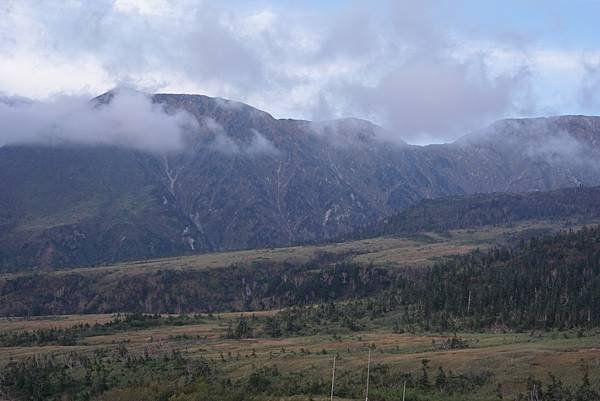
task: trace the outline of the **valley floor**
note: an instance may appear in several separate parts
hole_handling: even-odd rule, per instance
[[[518,392],[524,391],[529,375],[546,380],[551,373],[567,383],[577,383],[580,379],[581,365],[587,366],[593,379],[600,376],[600,331],[564,331],[513,333],[393,333],[388,317],[373,321],[370,326],[356,332],[348,331],[342,333],[326,328],[318,335],[283,338],[257,338],[235,339],[226,338],[227,327],[238,318],[240,314],[222,314],[202,317],[203,322],[198,324],[166,326],[87,337],[77,345],[20,346],[0,348],[0,366],[4,366],[12,360],[18,360],[36,355],[68,355],[73,352],[92,354],[99,349],[113,351],[125,344],[130,354],[162,356],[177,351],[187,358],[203,358],[213,363],[228,379],[239,380],[262,368],[275,369],[282,375],[299,373],[315,379],[329,377],[333,355],[337,355],[337,374],[343,376],[345,372],[361,372],[365,369],[368,349],[372,350],[372,377],[376,377],[382,365],[420,376],[424,358],[428,360],[432,381],[439,366],[445,371],[468,375],[484,373],[492,378],[474,393],[461,396],[460,400],[498,400],[498,391],[510,400]],[[79,323],[106,323],[114,318],[110,315],[63,316],[41,317],[29,320],[18,318],[0,320],[0,333],[15,331],[45,329],[59,327],[64,329]],[[446,346],[452,337],[460,338],[464,348],[450,349]],[[375,383],[371,391],[378,391]],[[305,398],[280,398],[288,400]],[[252,314],[245,314],[251,320]],[[323,385],[330,385],[325,379]]]

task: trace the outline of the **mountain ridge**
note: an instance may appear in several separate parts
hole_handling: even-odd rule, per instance
[[[465,196],[457,196],[424,200],[409,208],[372,225],[358,230],[354,234],[354,238],[361,238],[394,235],[409,235],[424,232],[445,232],[449,230],[478,228],[486,226],[497,225],[505,226],[522,221],[551,220],[562,219],[566,221],[574,220],[581,223],[588,219],[600,219],[600,187],[575,187],[573,188],[563,188],[546,192],[473,194]]]
[[[94,264],[191,253],[289,245],[333,239],[412,206],[420,200],[481,192],[523,192],[583,185],[600,185],[600,118],[573,117],[502,123],[489,129],[483,140],[460,140],[455,143],[423,146],[389,142],[388,132],[366,120],[346,119],[323,122],[281,119],[242,103],[199,95],[153,94],[152,99],[169,113],[184,110],[191,114],[199,126],[185,134],[183,150],[162,155],[112,146],[73,146],[15,145],[0,147],[0,228],[0,266],[5,269],[40,268]],[[116,95],[112,91],[95,98],[101,106]],[[531,138],[516,147],[514,138]]]

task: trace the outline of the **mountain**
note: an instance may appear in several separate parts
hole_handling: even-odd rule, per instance
[[[409,145],[368,121],[351,119],[317,122],[274,118],[267,113],[238,102],[197,95],[153,94],[152,101],[163,106],[168,113],[185,110],[197,119],[199,127],[187,133],[183,151],[161,155],[118,146],[36,145],[4,146],[0,148],[0,269],[44,268],[87,265],[187,253],[278,246],[332,239],[401,211],[424,199],[477,193],[541,191],[571,186],[600,184],[600,117],[566,116],[540,119],[504,120],[450,144],[422,146]],[[112,102],[114,91],[94,99],[99,109]]]

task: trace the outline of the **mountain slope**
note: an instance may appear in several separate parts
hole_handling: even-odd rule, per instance
[[[389,217],[380,222],[354,232],[354,237],[373,237],[385,235],[403,235],[428,231],[442,231],[466,228],[474,228],[491,225],[505,225],[526,220],[571,219],[583,222],[589,219],[596,219],[600,217],[600,187],[580,187],[562,189],[546,192],[480,194],[465,196],[423,200],[416,205]]]
[[[334,238],[404,209],[423,199],[483,192],[515,192],[555,189],[572,185],[600,185],[599,146],[600,118],[576,116],[526,120],[506,120],[449,145],[414,146],[385,140],[392,135],[364,120],[348,119],[317,123],[295,120],[280,120],[244,104],[206,96],[155,94],[152,101],[162,104],[167,111],[186,110],[198,120],[199,128],[186,137],[184,150],[176,154],[158,155],[108,146],[87,147],[30,145],[0,147],[0,267],[5,270],[17,270],[22,266],[41,267],[84,265],[186,253],[277,246]],[[113,92],[97,97],[98,107],[111,102]]]
[[[41,265],[74,265],[135,258],[143,255],[151,257],[180,252],[190,248],[181,234],[194,228],[178,208],[163,205],[164,199],[169,196],[153,174],[153,161],[147,157],[127,150],[112,148],[13,148],[8,147],[0,149],[0,205],[4,213],[0,217],[1,235],[0,254],[4,263],[18,266],[35,262]]]

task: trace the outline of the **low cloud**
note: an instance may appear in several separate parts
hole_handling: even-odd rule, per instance
[[[243,153],[244,152],[250,155],[257,155],[266,154],[275,155],[279,153],[278,149],[274,145],[273,143],[266,138],[263,134],[256,130],[252,129],[254,135],[251,140],[247,146],[243,148]]]
[[[326,139],[333,145],[340,147],[361,147],[367,145],[386,143],[392,142],[397,145],[403,145],[407,144],[381,127],[374,124],[366,120],[354,118],[341,118],[343,119],[328,120],[311,122],[309,125],[311,132]]]
[[[266,154],[275,155],[279,154],[279,151],[271,141],[267,139],[264,135],[255,129],[250,129],[251,134],[249,140],[239,140],[228,134],[224,127],[211,117],[203,116],[200,120],[200,125],[199,130],[200,136],[196,136],[194,141],[197,146],[232,155],[249,155],[249,156]],[[239,107],[239,103],[231,102],[227,102],[228,106],[235,107]]]
[[[410,62],[391,71],[373,86],[353,84],[338,87],[334,90],[348,100],[348,107],[352,110],[361,110],[369,115],[373,115],[396,136],[413,143],[428,143],[432,141],[448,141],[474,129],[512,110],[515,92],[527,75],[491,77],[482,66],[477,66],[472,62],[459,62],[455,60],[444,60],[426,59]]]
[[[530,157],[537,158],[554,165],[584,167],[596,169],[600,169],[600,162],[597,152],[593,150],[589,143],[585,143],[579,140],[566,131],[558,130],[552,131],[551,128],[546,130],[543,139],[535,143],[531,142],[526,145],[525,151]]]
[[[117,90],[110,102],[101,104],[83,97],[73,96],[57,96],[45,101],[36,101],[19,98],[3,98],[0,102],[0,119],[2,126],[0,133],[0,146],[29,144],[48,145],[74,144],[85,145],[117,145],[154,153],[166,153],[182,150],[185,132],[197,130],[197,122],[191,114],[185,112],[167,113],[162,105],[154,103],[148,95],[130,90]]]
[[[535,144],[529,144],[525,151],[532,157],[538,157],[550,163],[558,162],[562,163],[566,161],[575,164],[590,164],[592,160],[590,153],[589,148],[565,132],[558,132],[551,136],[546,136],[545,141]]]
[[[595,132],[593,126],[597,124],[596,117],[576,117],[574,121],[570,116],[562,117],[537,118],[529,119],[512,119],[502,120],[460,139],[458,143],[472,145],[482,144],[508,152],[516,156],[519,155],[558,166],[600,169],[600,161],[597,148],[593,144],[594,139],[585,135],[581,135],[581,124],[589,126],[591,132]]]
[[[467,49],[438,19],[430,2],[411,2],[401,1],[387,4],[389,16],[377,16],[377,35],[373,34],[373,20],[358,25],[352,20],[347,21],[351,29],[338,29],[354,33],[335,38],[341,49],[346,49],[343,43],[356,41],[358,37],[371,38],[375,51],[371,50],[371,57],[363,67],[364,75],[370,79],[344,78],[331,82],[319,97],[314,115],[331,113],[332,108],[345,115],[361,116],[373,120],[386,128],[393,137],[400,138],[412,143],[422,143],[450,141],[499,117],[516,111],[517,100],[527,88],[531,73],[526,64],[500,73],[490,68],[491,62],[486,53]]]

